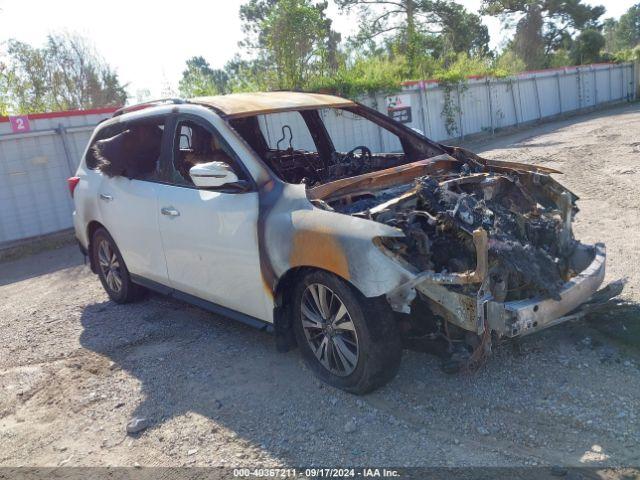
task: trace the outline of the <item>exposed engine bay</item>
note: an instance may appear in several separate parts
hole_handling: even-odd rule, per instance
[[[499,301],[514,300],[536,296],[557,298],[557,290],[576,273],[576,266],[571,264],[570,257],[576,243],[563,217],[568,214],[570,222],[577,210],[570,197],[568,207],[565,211],[550,198],[528,189],[517,172],[497,173],[465,162],[458,171],[420,177],[410,184],[363,195],[351,202],[341,199],[331,202],[330,206],[338,211],[367,218],[399,228],[406,234],[404,239],[383,239],[384,245],[419,271],[432,270],[438,273],[460,273],[474,270],[476,266],[476,251],[473,239],[474,231],[481,228],[488,233],[489,269],[493,297]]]

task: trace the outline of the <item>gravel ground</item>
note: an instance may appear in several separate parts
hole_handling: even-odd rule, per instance
[[[558,326],[516,343],[501,344],[480,373],[451,375],[441,372],[436,356],[406,351],[398,378],[367,397],[356,397],[320,384],[303,364],[298,352],[276,353],[272,336],[181,303],[154,295],[128,307],[111,303],[73,245],[0,264],[0,466],[71,466],[294,465],[497,466],[549,465],[640,466],[640,355],[637,349],[640,293],[640,206],[640,105],[631,105],[545,125],[469,146],[487,157],[537,163],[565,171],[560,179],[581,197],[575,235],[583,240],[607,242],[609,258],[607,280],[628,277],[624,297],[632,304],[623,312],[613,311],[592,320]],[[126,433],[129,421],[141,418],[138,433]]]

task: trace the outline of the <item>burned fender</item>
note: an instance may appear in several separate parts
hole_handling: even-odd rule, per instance
[[[366,297],[375,297],[387,293],[410,279],[412,275],[382,252],[373,240],[378,237],[404,237],[399,229],[369,220],[350,216],[316,207],[307,199],[304,186],[292,185],[283,185],[280,194],[267,213],[261,233],[263,272],[265,283],[274,292],[279,279],[292,268],[311,267],[328,271],[350,282]]]

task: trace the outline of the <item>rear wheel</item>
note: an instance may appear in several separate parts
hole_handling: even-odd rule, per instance
[[[100,228],[93,234],[92,245],[92,252],[94,263],[97,267],[98,275],[105,290],[111,299],[117,303],[127,303],[135,300],[140,297],[144,290],[143,288],[133,283],[123,259],[113,239],[104,228]]]
[[[316,271],[306,274],[296,286],[295,293],[293,328],[303,355],[310,368],[324,381],[338,388],[357,394],[367,393],[383,385],[392,379],[398,371],[402,353],[401,340],[389,306],[382,298],[368,299],[342,280],[326,272]]]

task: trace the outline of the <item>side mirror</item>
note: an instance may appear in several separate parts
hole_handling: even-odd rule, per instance
[[[236,183],[239,181],[237,176],[226,163],[217,161],[215,161],[196,165],[190,168],[189,173],[192,180],[196,187],[203,188],[214,188]]]

